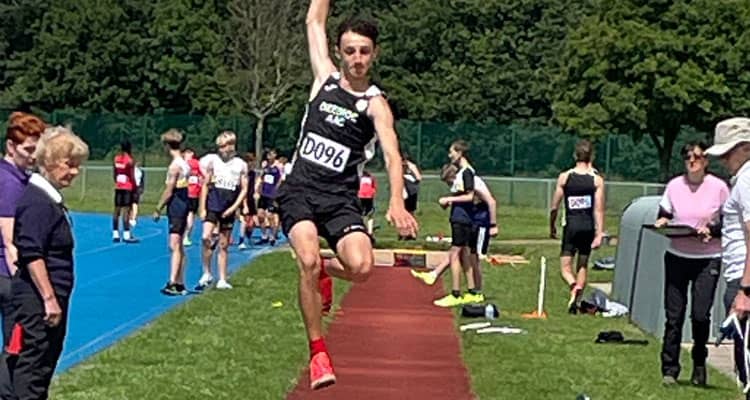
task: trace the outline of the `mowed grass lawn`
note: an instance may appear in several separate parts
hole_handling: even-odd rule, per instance
[[[236,289],[230,292],[212,291],[192,299],[136,333],[56,378],[52,390],[52,399],[282,399],[294,385],[307,360],[307,345],[296,299],[296,267],[288,252],[282,251],[261,257],[231,277]],[[484,264],[487,300],[500,307],[501,317],[496,323],[527,329],[527,335],[497,335],[479,336],[474,333],[458,333],[474,390],[480,399],[574,399],[578,393],[585,393],[595,400],[636,399],[736,399],[739,395],[733,380],[712,369],[709,374],[710,388],[695,389],[686,383],[692,367],[688,353],[683,351],[683,384],[675,388],[662,388],[659,366],[660,340],[643,333],[624,319],[608,319],[592,316],[570,316],[565,313],[567,291],[559,277],[558,245],[497,245],[495,249],[523,254],[533,262],[529,265],[495,267]],[[547,237],[547,215],[543,209],[504,206],[500,204],[501,239],[542,239]],[[423,201],[418,215],[423,235],[449,234],[446,212],[430,201]],[[547,256],[548,266],[546,311],[551,315],[546,321],[521,319],[521,314],[534,309],[538,284],[538,259]],[[648,346],[601,345],[593,343],[597,333],[603,330],[621,330],[628,339],[648,339]],[[422,240],[411,242],[394,242],[396,232],[381,220],[384,210],[380,208],[377,240],[380,244],[412,246],[428,245]],[[109,200],[102,197],[74,202],[79,210],[109,210]],[[612,272],[593,271],[591,281],[611,281]],[[617,214],[609,214],[607,221],[608,231],[617,234]],[[338,303],[350,286],[337,281],[335,298]],[[594,253],[593,258],[614,254],[614,248],[608,247]],[[470,321],[460,318],[456,309],[456,325]],[[273,308],[270,304],[282,300],[283,308]]]
[[[296,271],[294,262],[286,250],[262,257],[233,275],[235,290],[228,292],[210,291],[180,306],[135,334],[56,378],[53,384],[52,398],[62,400],[87,399],[282,399],[294,385],[307,360],[307,346],[296,302]],[[592,316],[570,316],[565,313],[566,289],[558,277],[557,246],[543,245],[518,249],[531,260],[533,264],[514,267],[484,265],[487,299],[501,308],[501,318],[495,322],[527,329],[528,335],[477,336],[473,333],[458,333],[462,341],[464,359],[470,373],[473,388],[480,399],[574,399],[577,393],[586,393],[593,399],[734,399],[738,393],[733,381],[714,370],[710,371],[710,389],[696,389],[686,384],[670,389],[661,387],[659,368],[659,340],[644,334],[624,319],[608,319]],[[538,258],[543,255],[548,259],[547,311],[551,315],[547,321],[522,320],[521,314],[534,309],[538,282]],[[594,339],[600,330],[621,330],[628,339],[648,339],[649,346],[624,346],[595,344]],[[691,368],[688,353],[683,353],[683,380],[688,379]],[[336,301],[340,301],[349,286],[336,281]],[[611,272],[596,271],[591,280],[606,281],[611,279]],[[595,257],[612,254],[613,247],[596,252]],[[272,308],[273,301],[283,301],[284,307]],[[457,325],[468,321],[457,318]]]

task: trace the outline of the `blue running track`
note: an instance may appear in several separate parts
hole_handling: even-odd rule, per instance
[[[75,286],[72,299],[68,331],[63,353],[57,369],[58,373],[62,372],[137,330],[163,313],[193,296],[170,297],[162,295],[159,291],[167,281],[170,255],[167,245],[167,220],[163,217],[157,224],[149,218],[139,218],[134,234],[142,241],[137,244],[111,243],[111,215],[72,213],[73,228],[76,241],[75,258]],[[186,249],[188,258],[186,277],[186,286],[190,289],[196,284],[201,274],[200,251],[200,226],[196,226],[192,234],[193,246]],[[229,258],[229,267],[232,272],[256,257],[271,250],[268,246],[251,246],[249,250],[239,251],[236,246],[231,246]],[[235,225],[235,240],[240,229]],[[286,242],[283,235],[277,246]],[[212,267],[216,277],[215,258]]]

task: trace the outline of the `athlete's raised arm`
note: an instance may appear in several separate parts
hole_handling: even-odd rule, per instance
[[[310,60],[315,80],[312,93],[316,93],[319,88],[332,72],[337,70],[330,58],[326,32],[326,24],[330,0],[311,0],[306,20],[306,26]]]
[[[399,150],[398,139],[394,127],[394,118],[387,102],[381,95],[370,99],[368,113],[373,121],[376,132],[381,145],[387,170],[390,187],[390,195],[389,206],[386,217],[396,228],[401,236],[415,236],[418,229],[418,224],[412,215],[406,211],[402,195],[403,189],[403,177],[402,162]]]

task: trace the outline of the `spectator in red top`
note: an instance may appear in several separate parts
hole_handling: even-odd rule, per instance
[[[377,190],[377,185],[375,177],[368,171],[363,171],[362,175],[360,178],[360,185],[358,195],[362,210],[362,214],[366,221],[368,234],[373,235],[374,213],[374,200]]]
[[[122,216],[123,231],[122,240],[128,243],[135,243],[139,241],[131,235],[129,217],[133,200],[133,193],[137,188],[135,182],[134,170],[135,164],[131,154],[132,150],[131,143],[126,140],[121,143],[121,152],[114,157],[114,162],[113,175],[115,186],[115,192],[113,220],[113,233],[112,231],[113,242],[120,242],[119,221]]]
[[[203,183],[203,174],[201,170],[199,161],[195,156],[194,149],[188,148],[183,151],[183,156],[190,167],[190,172],[188,178],[188,198],[189,212],[187,222],[186,231],[183,240],[183,246],[191,246],[192,242],[190,238],[194,224],[195,215],[198,209],[200,196]]]

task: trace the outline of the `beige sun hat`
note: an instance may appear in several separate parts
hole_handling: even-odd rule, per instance
[[[722,156],[739,144],[745,142],[750,142],[750,118],[740,117],[734,117],[721,121],[716,125],[714,139],[714,144],[706,150],[706,153],[713,156]]]

